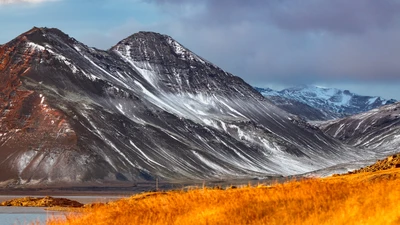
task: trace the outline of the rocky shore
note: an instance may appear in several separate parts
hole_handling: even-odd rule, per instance
[[[82,203],[72,200],[64,198],[55,198],[48,196],[45,197],[27,197],[14,199],[6,201],[0,203],[0,206],[4,206],[25,207],[71,207],[76,208],[85,206]]]

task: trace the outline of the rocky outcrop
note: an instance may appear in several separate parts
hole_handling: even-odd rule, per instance
[[[75,207],[83,207],[84,205],[76,201],[64,198],[55,198],[48,196],[44,197],[28,197],[15,199],[7,201],[0,203],[0,206],[5,206],[24,207]]]
[[[382,160],[378,160],[375,164],[369,166],[353,171],[349,172],[349,174],[354,174],[368,172],[374,172],[391,169],[396,168],[400,168],[400,152],[399,154],[393,155],[386,158]]]

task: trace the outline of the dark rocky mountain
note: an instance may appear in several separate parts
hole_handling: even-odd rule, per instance
[[[311,121],[337,119],[365,112],[375,108],[394,103],[397,101],[393,99],[387,100],[380,97],[363,96],[352,93],[347,90],[343,90],[332,88],[325,88],[306,85],[285,89],[280,91],[276,91],[269,88],[254,88],[258,91],[272,101],[281,108],[293,114],[298,115]]]
[[[360,154],[357,149],[349,147],[322,132],[317,128],[275,106],[241,79],[228,73],[193,53],[168,36],[149,32],[142,32],[132,35],[107,51],[90,48],[56,29],[34,28],[0,47],[0,172],[1,186],[67,183],[132,181],[152,180],[156,177],[167,180],[250,178],[274,175],[286,175],[302,173],[365,157]]]
[[[368,112],[356,115],[338,120],[330,121],[320,124],[320,128],[327,134],[345,143],[361,149],[369,149],[386,155],[395,152],[399,152],[400,144],[400,102],[394,104],[381,107],[382,108],[375,109]]]

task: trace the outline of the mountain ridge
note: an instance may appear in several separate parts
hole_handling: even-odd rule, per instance
[[[255,88],[255,89],[278,105],[295,114],[299,113],[306,118],[310,120],[325,120],[336,119],[345,117],[368,111],[383,105],[391,104],[397,101],[393,99],[387,100],[377,96],[364,96],[353,93],[347,90],[343,90],[335,88],[327,88],[308,85],[301,85],[295,87],[284,89],[280,91],[276,91],[271,89]],[[291,106],[294,102],[293,101],[302,103],[319,111],[322,115],[317,113],[305,114],[301,114],[301,111]],[[307,107],[301,107],[305,110],[312,111]]]
[[[400,146],[400,141],[398,137],[400,137],[400,102],[398,102],[393,104],[380,107],[367,112],[336,120],[326,122],[319,124],[319,128],[327,134],[347,144],[355,146],[359,148],[368,149],[379,149],[380,152],[385,153],[395,152]]]
[[[140,33],[140,40],[125,39],[107,51],[89,47],[56,29],[36,28],[0,47],[0,147],[0,170],[8,172],[0,174],[0,185],[10,186],[64,183],[152,181],[156,177],[169,181],[193,179],[199,180],[210,179],[251,178],[275,175],[287,175],[298,174],[361,158],[358,149],[347,146],[325,134],[317,128],[275,106],[241,79],[196,57],[190,50],[178,46],[182,54],[176,54],[176,44],[155,33]]]

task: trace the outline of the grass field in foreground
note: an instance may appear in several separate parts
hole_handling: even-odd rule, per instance
[[[92,209],[87,209],[83,215],[68,216],[66,221],[49,220],[48,225],[117,224],[177,224],[181,225],[194,224],[400,224],[400,169],[392,169],[386,171],[349,175],[324,179],[313,179],[289,182],[270,186],[247,187],[225,190],[201,189],[186,191],[178,191],[140,194],[135,196]]]

